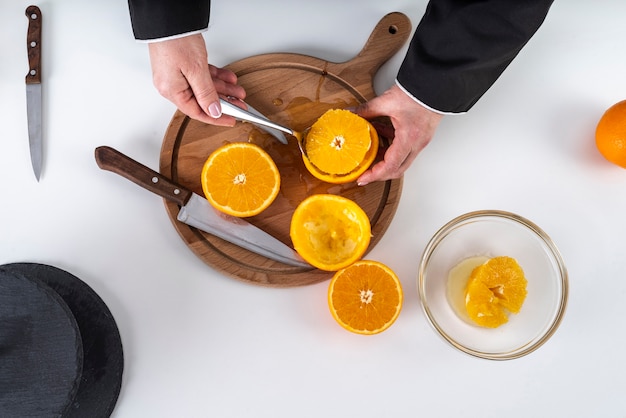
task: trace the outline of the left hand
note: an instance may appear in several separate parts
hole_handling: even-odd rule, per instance
[[[371,167],[357,179],[357,184],[362,186],[372,182],[397,178],[401,177],[420,152],[432,139],[437,127],[443,116],[424,107],[403,92],[398,86],[394,85],[381,95],[359,106],[355,111],[359,115],[367,119],[383,116],[389,117],[394,128],[380,133],[393,141],[384,154],[384,159]]]

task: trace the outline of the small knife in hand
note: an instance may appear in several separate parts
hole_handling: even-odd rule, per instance
[[[101,169],[113,172],[160,196],[181,206],[177,219],[184,223],[218,237],[253,252],[288,265],[306,268],[312,268],[293,249],[274,237],[243,219],[231,216],[218,211],[204,198],[167,178],[114,149],[106,146],[96,147],[95,154],[96,162]]]
[[[27,7],[25,14],[29,20],[27,32],[27,47],[28,53],[29,71],[25,79],[26,84],[27,114],[29,142],[31,161],[36,179],[39,181],[41,173],[43,156],[42,125],[42,100],[41,67],[41,43],[42,15],[40,9],[36,6],[32,5]]]

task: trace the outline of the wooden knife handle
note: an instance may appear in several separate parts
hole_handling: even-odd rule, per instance
[[[106,146],[100,146],[95,149],[95,158],[98,165],[101,169],[113,172],[156,194],[181,206],[185,205],[192,195],[191,191],[177,184],[153,170],[145,166],[113,148]]]
[[[42,15],[39,7],[32,5],[27,7],[25,13],[29,21],[27,32],[27,46],[29,66],[29,71],[26,77],[26,84],[41,84],[41,41],[42,19]]]

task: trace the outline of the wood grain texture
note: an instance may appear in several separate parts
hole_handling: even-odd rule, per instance
[[[258,55],[240,60],[226,66],[237,74],[240,83],[246,90],[248,103],[272,120],[301,131],[307,128],[328,109],[353,107],[374,97],[373,78],[379,68],[404,45],[411,32],[411,23],[403,13],[390,13],[382,18],[357,56],[343,63],[333,63],[309,56],[283,53]],[[200,172],[209,154],[225,143],[244,141],[256,143],[265,149],[275,161],[281,173],[281,191],[272,205],[259,215],[246,219],[290,246],[289,227],[293,211],[302,200],[311,194],[324,193],[340,194],[357,202],[369,216],[372,226],[372,238],[368,252],[378,243],[392,220],[398,205],[402,187],[402,179],[374,183],[361,187],[353,183],[334,185],[315,179],[306,169],[295,141],[291,138],[288,145],[283,145],[270,135],[247,123],[238,123],[233,129],[207,125],[191,119],[178,111],[174,115],[164,137],[160,159],[160,171],[163,175],[201,195]],[[174,226],[182,239],[194,253],[208,265],[228,276],[253,284],[274,287],[294,287],[321,282],[332,277],[332,272],[288,266],[253,253],[181,223],[176,220],[179,208],[176,204],[165,201],[166,209]],[[383,138],[378,158],[382,157],[387,141]]]

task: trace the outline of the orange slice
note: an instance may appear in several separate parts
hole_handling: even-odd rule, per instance
[[[508,313],[519,313],[527,294],[526,286],[527,280],[522,269],[514,258],[502,256],[493,258],[473,270],[467,285],[465,302],[468,315],[477,324],[485,327],[494,328],[508,322]]]
[[[207,159],[202,169],[201,178],[202,189],[208,201],[217,209],[227,214],[239,217],[247,217],[257,215],[267,208],[275,200],[280,188],[280,175],[277,167],[271,157],[257,145],[243,142],[228,143],[214,151]]]
[[[360,259],[368,248],[371,236],[371,225],[367,215],[360,206],[353,201],[344,197],[330,194],[317,194],[308,197],[299,204],[293,214],[290,226],[290,235],[296,251],[310,264],[322,270],[335,271],[345,267]]]
[[[334,319],[344,328],[352,332],[360,334],[376,334],[388,329],[395,321],[399,315],[402,307],[403,293],[400,281],[394,272],[388,267],[377,261],[361,260],[335,273],[329,285],[328,298],[329,308]]]
[[[339,109],[332,109],[325,112],[312,126],[305,138],[304,146],[307,157],[303,157],[304,164],[313,176],[321,180],[332,183],[347,183],[355,180],[370,167],[377,154],[379,142],[378,134],[372,125],[365,119],[347,110]]]

